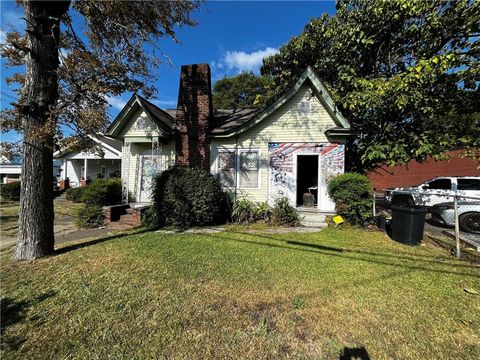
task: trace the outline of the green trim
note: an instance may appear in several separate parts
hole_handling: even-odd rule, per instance
[[[169,127],[169,125],[164,123],[161,121],[156,121],[152,113],[146,108],[142,104],[141,99],[136,95],[138,94],[133,94],[127,103],[112,123],[107,131],[106,135],[117,137],[119,136],[125,126],[130,122],[132,114],[139,108],[143,110],[149,119],[151,121],[156,124],[159,130],[159,136],[165,137],[169,137],[173,135],[173,129]],[[168,122],[170,125],[170,118],[169,120],[165,114],[165,118],[163,120]],[[160,108],[163,116],[164,111]]]
[[[297,93],[307,80],[309,80],[318,98],[334,121],[336,125],[349,130],[350,125],[346,118],[344,117],[336,106],[329,92],[309,66],[303,73],[293,86],[278,99],[263,111],[247,123],[229,133],[220,135],[214,135],[213,138],[222,138],[235,136],[252,128],[262,121],[269,117]]]

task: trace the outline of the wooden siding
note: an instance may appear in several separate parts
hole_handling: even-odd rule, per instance
[[[139,161],[141,155],[152,149],[151,142],[138,143],[132,142],[130,146],[130,154],[126,154],[126,147],[122,147],[122,156],[125,160],[121,163],[123,167],[127,162],[129,165],[128,174],[128,189],[133,199],[137,199],[137,181]],[[161,169],[164,170],[173,164],[175,160],[175,145],[174,140],[171,140],[161,145]],[[126,156],[130,156],[130,161],[126,161]],[[128,136],[124,139],[128,141]]]
[[[312,91],[309,85],[304,84],[295,96],[277,110],[270,118],[266,119],[252,128],[238,136],[238,141],[234,138],[223,138],[213,139],[211,145],[211,156],[210,161],[212,173],[216,173],[216,165],[217,149],[222,147],[232,149],[237,145],[237,149],[245,149],[260,150],[260,187],[256,189],[238,189],[237,193],[245,193],[256,201],[267,201],[268,195],[269,172],[268,167],[268,142],[283,143],[293,143],[297,142],[306,143],[316,143],[339,142],[327,138],[324,132],[328,129],[336,126],[335,122],[315,95],[312,96]],[[299,106],[302,101],[310,101],[310,112],[307,116],[300,114]]]
[[[154,122],[149,119],[147,115],[143,110],[140,109],[135,112],[126,126],[122,130],[119,136],[122,137],[149,137],[153,136],[158,137],[160,133],[158,127]],[[144,121],[144,126],[140,129],[138,125],[140,119],[143,123]]]

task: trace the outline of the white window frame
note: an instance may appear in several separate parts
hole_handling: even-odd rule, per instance
[[[261,165],[261,148],[253,148],[251,149],[247,148],[239,149],[241,148],[223,147],[218,146],[216,151],[215,164],[215,175],[218,181],[220,173],[219,166],[219,154],[222,152],[230,152],[235,154],[235,187],[229,187],[222,185],[226,189],[241,189],[256,190],[261,189],[261,179],[262,174]],[[240,166],[240,154],[243,152],[256,152],[258,155],[258,172],[257,187],[240,187],[240,175],[241,171]]]
[[[261,149],[257,148],[246,148],[242,149],[238,149],[237,156],[237,180],[238,188],[240,189],[257,190],[261,188]],[[242,152],[246,153],[251,152],[257,152],[258,156],[258,165],[257,186],[255,187],[246,187],[240,186],[240,175],[241,171],[240,166],[240,162],[241,154]]]
[[[228,189],[233,189],[237,188],[238,182],[238,155],[236,149],[234,148],[217,147],[217,150],[215,162],[215,174],[218,181],[220,181],[220,172],[221,172],[219,168],[219,157],[220,153],[228,152],[234,154],[235,161],[234,172],[234,181],[235,183],[233,187],[231,186],[226,186],[220,182],[223,188]]]

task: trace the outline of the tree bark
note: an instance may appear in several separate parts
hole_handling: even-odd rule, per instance
[[[18,106],[22,121],[22,128],[24,137],[23,146],[23,158],[21,180],[20,210],[18,239],[13,259],[20,260],[32,260],[52,253],[54,249],[54,238],[53,225],[54,220],[53,197],[53,146],[56,123],[50,114],[58,99],[58,80],[57,71],[59,64],[58,46],[60,31],[60,17],[65,14],[70,5],[70,1],[25,1],[26,30],[28,49],[26,57],[26,79],[22,92],[21,100]]]

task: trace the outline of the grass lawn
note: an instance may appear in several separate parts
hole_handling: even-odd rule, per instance
[[[19,201],[8,201],[2,200],[0,207],[0,235],[3,236],[16,237],[18,230],[19,206]],[[54,202],[54,207],[55,215],[56,219],[63,217],[72,217],[76,216],[76,210],[83,205],[79,203]]]
[[[220,358],[241,359],[289,358],[338,359],[344,348],[361,349],[373,359],[478,359],[480,354],[480,296],[467,293],[464,288],[480,289],[480,267],[456,260],[432,245],[411,248],[392,242],[381,233],[354,229],[327,229],[318,233],[248,234],[238,227],[220,233],[206,234],[165,234],[150,232],[115,236],[102,240],[62,245],[57,255],[30,263],[12,263],[7,252],[1,254],[2,358],[55,359],[149,359],[153,358],[196,359]]]

